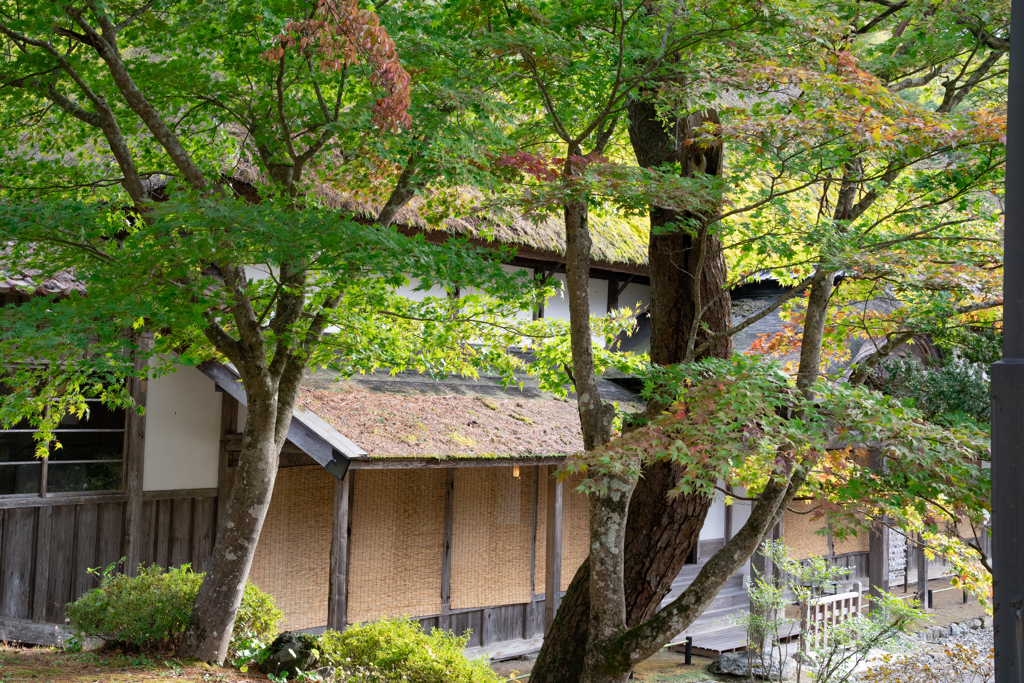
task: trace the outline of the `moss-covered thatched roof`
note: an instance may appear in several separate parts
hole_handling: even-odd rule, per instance
[[[399,227],[428,233],[443,232],[456,236],[530,248],[557,257],[565,256],[565,228],[560,216],[552,216],[536,221],[514,212],[489,205],[484,195],[470,188],[454,188],[445,192],[446,205],[451,213],[446,217],[429,216],[435,209],[428,205],[437,195],[427,198],[418,194],[398,211],[395,222]],[[592,211],[589,220],[593,244],[591,258],[605,267],[616,264],[646,267],[649,232],[647,219],[636,217],[628,218],[609,211]],[[357,197],[332,184],[316,183],[315,190],[317,197],[329,207],[352,213],[359,218],[372,221],[381,213],[382,202]],[[233,178],[246,183],[258,183],[263,180],[254,166],[241,163],[232,169]]]

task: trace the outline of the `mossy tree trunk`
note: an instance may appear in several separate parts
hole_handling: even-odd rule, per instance
[[[703,327],[698,327],[695,339],[691,334],[698,319],[714,332],[723,332],[731,326],[731,304],[726,290],[727,270],[719,240],[709,235],[703,247],[689,232],[680,230],[663,232],[664,228],[691,217],[657,207],[651,209],[650,263],[652,332],[651,361],[664,366],[684,361],[690,351],[709,338]],[[628,626],[636,626],[653,616],[697,543],[711,500],[697,495],[680,495],[671,500],[666,496],[679,480],[678,468],[665,462],[647,466],[630,499],[624,539],[623,596]],[[590,620],[590,559],[586,559],[569,585],[531,674],[532,683],[573,683],[582,680]],[[687,137],[665,129],[652,106],[639,100],[630,103],[630,136],[638,162],[645,167],[655,167],[669,161],[680,160],[687,172],[721,173],[721,147],[701,150],[681,144]],[[728,357],[732,347],[730,337],[716,341],[703,357]],[[689,119],[689,131],[702,124],[705,118],[699,116]],[[702,248],[704,252],[702,268],[697,266]],[[649,405],[649,411],[658,412],[662,407]],[[713,112],[704,116],[717,121]],[[694,288],[697,275],[701,287]]]

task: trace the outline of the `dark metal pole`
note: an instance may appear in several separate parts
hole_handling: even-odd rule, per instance
[[[996,683],[1024,683],[1024,551],[1024,396],[1024,48],[1010,51],[1008,105],[1004,245],[1003,359],[992,366],[992,479],[995,659]],[[1012,25],[1018,26],[1024,36],[1024,0],[1012,0]]]

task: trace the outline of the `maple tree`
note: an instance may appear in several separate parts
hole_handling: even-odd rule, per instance
[[[730,90],[735,102],[719,124],[688,132],[686,144],[708,150],[724,143],[739,150],[739,160],[730,168],[728,188],[705,196],[703,207],[724,207],[690,228],[706,248],[710,235],[722,239],[734,270],[734,284],[768,269],[792,289],[744,322],[696,341],[692,336],[682,360],[689,360],[783,305],[795,311],[788,342],[764,350],[799,351],[795,387],[808,396],[821,393],[817,380],[834,346],[855,334],[882,341],[853,373],[856,384],[875,363],[913,335],[941,326],[977,323],[999,307],[998,206],[991,193],[1000,184],[1003,116],[999,109],[999,75],[1005,55],[1000,14],[976,15],[962,5],[906,2],[859,27],[859,6],[843,6],[839,23],[811,11],[786,16],[796,34],[815,34],[823,49],[757,56],[739,69],[712,71],[715,77],[661,80],[658,88],[665,117],[679,121],[678,100],[691,102],[704,92]],[[808,480],[814,468],[792,468],[781,485],[766,485],[757,500],[762,510],[751,537],[709,559],[705,573],[674,603],[684,618],[666,621],[666,610],[652,610],[642,624],[626,619],[621,605],[633,605],[622,589],[622,559],[628,516],[624,507],[638,473],[616,470],[590,491],[592,505],[605,506],[592,521],[592,539],[609,539],[606,568],[596,570],[592,551],[588,576],[581,572],[570,587],[567,602],[585,593],[578,581],[590,582],[589,633],[583,634],[579,615],[561,615],[559,640],[576,654],[542,652],[533,676],[553,680],[568,669],[584,680],[617,680],[628,672],[623,635],[659,622],[666,630],[682,630],[717,591],[714,577],[728,577],[757,546],[748,542],[775,524],[797,492],[818,491],[819,510],[863,529],[863,518],[898,520],[906,533],[923,524],[934,538],[940,499],[909,495],[835,501]],[[974,471],[958,506],[946,508],[946,522],[984,519],[986,478]],[[968,560],[958,563],[961,578],[984,595],[984,577],[973,571],[978,554],[965,551],[962,540],[945,535],[942,550]],[[937,106],[929,110],[927,88],[938,74],[946,74]],[[941,483],[951,462],[931,460],[925,479]],[[856,36],[873,32],[894,34],[882,47]],[[869,306],[882,297],[898,303],[883,316]],[[707,312],[697,295],[693,321]],[[888,484],[915,486],[893,474]],[[893,51],[905,60],[879,59]],[[594,633],[595,620],[604,622],[603,632]],[[689,279],[700,282],[699,266]],[[971,458],[985,449],[976,443]],[[614,440],[606,451],[617,453]]]
[[[509,380],[522,363],[502,352],[519,338],[506,322],[533,305],[535,285],[499,268],[507,252],[481,252],[459,244],[436,246],[340,215],[320,202],[327,168],[345,155],[344,141],[401,136],[411,127],[412,84],[376,14],[350,3],[270,4],[183,2],[164,5],[2,6],[0,31],[6,43],[2,84],[5,160],[0,224],[5,270],[31,273],[39,279],[70,272],[88,291],[55,302],[41,297],[3,313],[1,336],[4,381],[12,391],[2,406],[4,424],[31,419],[44,446],[64,413],[83,413],[87,396],[124,406],[138,404],[138,380],[210,358],[232,362],[246,390],[248,413],[234,488],[181,651],[208,661],[221,661],[269,501],[304,367],[321,364],[349,373],[381,366],[474,374],[481,367],[503,369]],[[412,276],[421,287],[472,288],[478,293],[457,303],[445,296],[410,302],[395,293]],[[245,183],[234,173],[250,169]]]
[[[926,424],[911,410],[857,387],[883,358],[908,339],[998,325],[1000,186],[1008,2],[904,0],[750,2],[382,3],[371,11],[350,0],[245,5],[223,2],[3,9],[0,30],[8,44],[2,81],[6,165],[2,174],[5,263],[50,274],[69,268],[116,296],[34,302],[3,318],[3,357],[73,358],[80,348],[97,351],[73,364],[17,367],[11,381],[23,408],[3,407],[8,423],[33,410],[42,428],[90,392],[127,404],[123,376],[164,371],[160,355],[176,351],[185,362],[224,357],[240,368],[251,402],[244,509],[265,507],[302,367],[326,363],[350,372],[373,367],[524,370],[501,349],[530,344],[545,388],[575,388],[587,450],[572,466],[587,469],[594,539],[609,539],[575,577],[533,673],[536,680],[622,680],[630,666],[695,619],[797,496],[816,500],[841,535],[882,519],[900,529],[925,531],[937,551],[962,556],[961,578],[984,591],[976,557],[942,527],[948,522],[982,523],[986,507],[983,438]],[[601,399],[596,377],[608,363],[637,372],[643,359],[618,358],[592,341],[628,327],[628,318],[593,319],[588,299],[590,218],[603,212],[649,221],[655,325],[647,412],[630,433],[612,441],[613,410]],[[477,204],[563,217],[571,321],[507,325],[540,295],[474,252],[403,239],[387,228],[415,196],[430,226]],[[718,478],[746,487],[756,514],[666,611],[657,608],[698,534]],[[245,574],[262,518],[258,517],[221,544],[209,591],[200,597],[188,649],[206,659],[218,659],[238,577]],[[757,346],[762,352],[799,355],[791,383],[772,365],[698,358],[727,355],[731,336],[781,309],[787,328]],[[790,289],[745,321],[731,321],[727,290],[767,271]],[[446,287],[474,287],[481,295],[407,302],[393,292],[409,276]],[[152,368],[130,366],[126,333],[156,331]],[[856,336],[878,347],[846,376],[827,376]],[[344,221],[322,204],[337,194],[373,206],[371,220]],[[673,552],[662,556],[629,539],[651,538],[669,510]],[[888,471],[863,467],[863,441],[891,442]],[[68,336],[55,344],[49,330],[71,319]],[[850,441],[860,429],[861,442],[834,449],[823,435]],[[251,264],[267,264],[265,278],[247,277]]]

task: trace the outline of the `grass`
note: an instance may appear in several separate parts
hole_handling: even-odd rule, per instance
[[[135,683],[145,681],[164,681],[241,683],[245,681],[267,681],[267,677],[257,673],[242,673],[235,669],[216,667],[197,661],[181,660],[171,655],[163,656],[150,654],[132,655],[116,651],[89,651],[74,653],[50,647],[27,647],[0,643],[0,683],[31,682],[76,683]]]

